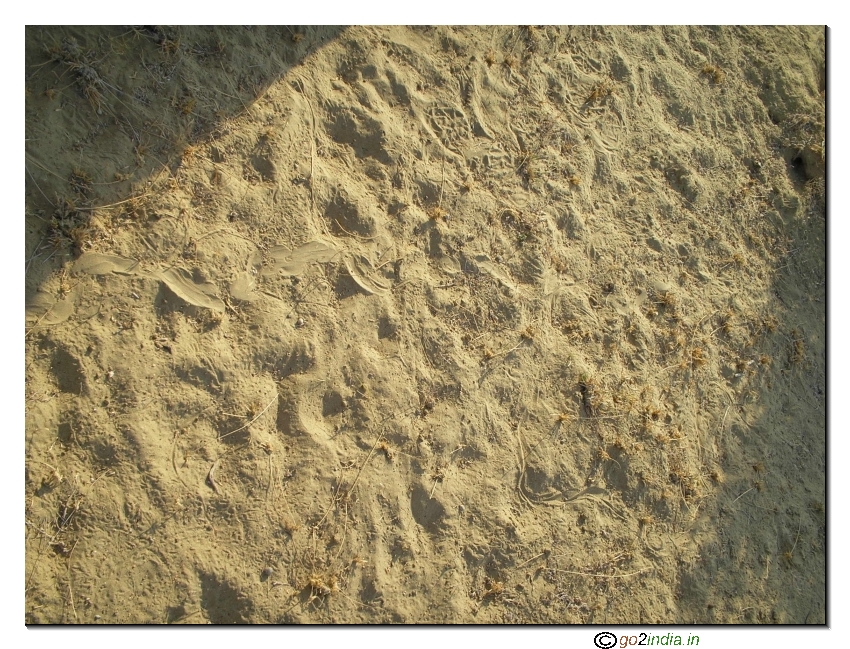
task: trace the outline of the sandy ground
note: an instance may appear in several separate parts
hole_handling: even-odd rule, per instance
[[[440,622],[467,623],[825,623],[825,388],[824,35],[820,28],[387,28],[28,28],[26,34],[26,623]]]

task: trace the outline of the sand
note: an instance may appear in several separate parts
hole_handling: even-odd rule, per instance
[[[26,30],[26,623],[825,623],[825,43],[820,27],[65,28]]]

